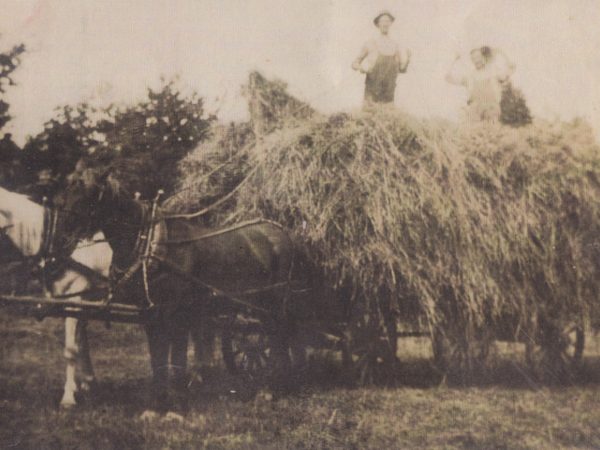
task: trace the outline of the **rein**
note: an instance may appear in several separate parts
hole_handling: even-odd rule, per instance
[[[15,263],[9,268],[9,272],[14,270],[24,265],[29,265],[31,268],[37,266],[40,271],[40,280],[45,291],[47,292],[49,282],[53,275],[48,272],[52,266],[58,266],[59,270],[54,272],[54,274],[65,268],[71,269],[89,279],[93,279],[98,283],[107,283],[107,278],[85,265],[74,260],[70,255],[70,248],[65,247],[62,252],[58,253],[55,248],[56,238],[60,211],[56,208],[47,206],[47,199],[44,197],[43,202],[44,211],[43,216],[43,222],[42,241],[40,245],[40,249],[35,255],[27,256],[22,255],[21,260]],[[103,289],[87,289],[82,291],[51,297],[57,299],[65,299],[98,292],[103,291]],[[0,228],[0,234],[8,238],[6,231],[15,225],[10,224]]]
[[[123,270],[118,269],[113,263],[111,270],[113,272],[120,272],[118,276],[111,275],[111,279],[118,278],[111,288],[106,304],[110,304],[113,297],[113,292],[117,291],[126,283],[141,269],[143,278],[144,290],[145,297],[148,309],[154,307],[155,305],[151,298],[150,293],[148,279],[148,261],[150,260],[152,245],[156,224],[155,218],[158,207],[158,202],[163,193],[160,189],[152,203],[149,219],[147,209],[142,202],[139,203],[142,211],[142,224],[139,229],[135,244],[132,252],[136,257],[134,262],[127,268]]]
[[[6,235],[8,229],[9,229],[15,226],[12,224],[7,225],[2,227],[0,227],[0,233]]]
[[[158,202],[164,191],[160,190],[152,202],[149,216],[145,207],[142,211],[142,221],[133,251],[137,256],[135,260],[128,268],[121,271],[115,267],[113,270],[118,270],[122,273],[117,282],[112,288],[113,293],[128,281],[140,270],[142,271],[145,298],[149,310],[155,306],[150,293],[150,284],[148,274],[148,265],[153,260],[161,264],[172,273],[210,291],[213,295],[223,297],[238,305],[268,314],[268,310],[244,300],[239,297],[267,292],[275,289],[286,288],[286,297],[293,292],[303,292],[307,290],[291,290],[292,263],[287,280],[257,289],[249,289],[239,293],[226,292],[186,272],[170,261],[153,253],[153,245],[176,245],[199,241],[233,232],[246,227],[262,223],[269,223],[283,230],[281,224],[265,219],[256,219],[240,223],[226,228],[187,239],[159,241],[153,243],[157,224],[166,219],[189,219],[190,217],[173,216],[157,217],[159,211]],[[111,302],[112,296],[111,292],[107,303]]]
[[[232,197],[250,178],[258,169],[259,165],[258,165],[253,168],[239,184],[232,190],[227,194],[222,197],[207,207],[203,209],[193,213],[185,214],[175,214],[163,217],[164,220],[177,219],[191,219],[199,217],[206,214],[220,205]]]
[[[44,230],[40,252],[34,258],[39,258],[38,265],[41,271],[41,279],[44,290],[47,291],[48,287],[48,282],[53,275],[48,273],[50,267],[55,266],[54,275],[64,269],[70,269],[89,279],[93,279],[99,284],[103,284],[109,281],[105,276],[95,271],[89,267],[73,259],[71,255],[73,251],[77,248],[77,242],[73,247],[65,246],[59,254],[55,248],[60,210],[46,206],[47,199],[44,198]],[[52,295],[52,298],[59,299],[66,299],[80,296],[88,294],[103,292],[105,288],[92,288],[81,291],[57,296]]]
[[[269,224],[273,225],[281,229],[284,229],[279,223],[266,219],[259,218],[232,225],[232,226],[191,238],[175,240],[175,239],[155,243],[158,245],[174,245],[195,242],[218,236],[233,232],[246,227],[262,223]],[[172,218],[174,216],[168,216],[168,218]]]
[[[11,270],[15,270],[19,267],[28,265],[30,269],[36,266],[41,270],[41,283],[46,290],[48,278],[47,266],[55,262],[60,259],[60,255],[55,255],[53,250],[58,220],[58,211],[47,206],[47,198],[43,199],[43,214],[42,237],[39,250],[35,255],[24,255],[20,252],[21,257],[19,261],[12,265]],[[0,228],[0,232],[5,238],[10,239],[6,231],[14,226],[14,224],[10,224]]]
[[[58,219],[58,211],[53,208],[46,207],[47,199],[45,196],[43,200],[44,212],[44,219],[42,241],[39,254],[35,256],[39,259],[38,265],[41,270],[41,280],[44,291],[47,293],[49,277],[48,274],[48,265],[57,261],[56,257],[52,255]]]

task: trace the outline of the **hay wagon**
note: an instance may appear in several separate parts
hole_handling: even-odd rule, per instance
[[[432,329],[432,346],[434,365],[443,372],[461,377],[484,374],[489,371],[489,358],[493,355],[494,342],[519,343],[523,348],[523,361],[531,374],[539,380],[550,383],[563,382],[575,375],[582,365],[585,342],[585,316],[577,315],[551,320],[543,314],[533,312],[525,323],[513,314],[504,314],[491,323],[477,329],[466,327],[460,330],[452,328],[444,330],[443,325]]]
[[[362,384],[373,381],[394,372],[399,338],[431,336],[434,364],[443,373],[451,372],[458,356],[475,354],[474,363],[485,362],[492,340],[496,339],[521,342],[525,343],[527,363],[536,370],[545,365],[555,367],[556,362],[566,365],[570,371],[580,365],[584,344],[583,320],[575,320],[562,324],[560,328],[552,327],[535,317],[527,324],[520,324],[514,317],[506,316],[501,325],[477,335],[466,336],[465,342],[455,341],[443,326],[428,323],[425,314],[398,310],[397,293],[384,292],[371,298],[342,289],[336,291],[321,283],[316,288],[306,289],[291,286],[289,298],[285,301],[295,319],[296,329],[289,331],[284,358],[275,358],[273,348],[279,346],[267,332],[265,324],[271,319],[245,297],[260,295],[260,291],[232,295],[199,282],[202,288],[208,288],[209,294],[206,298],[214,328],[220,331],[221,351],[226,368],[234,374],[243,374],[254,379],[263,379],[283,364],[295,370],[301,370],[305,363],[306,348],[335,350],[340,353],[345,370]],[[116,302],[110,296],[109,280],[105,278],[103,285],[91,291],[79,292],[59,297],[0,295],[0,304],[40,319],[47,317],[72,317],[80,319],[143,324],[152,318],[152,308]],[[461,344],[479,346],[476,350],[461,348]],[[92,297],[98,301],[74,299],[81,296]],[[266,286],[267,291],[272,288],[281,289],[287,286]],[[149,254],[143,254],[142,259],[148,258]]]
[[[292,370],[292,375],[300,373],[306,368],[307,358],[310,354],[327,353],[342,366],[344,378],[359,384],[366,384],[391,378],[396,367],[396,355],[399,338],[430,336],[430,331],[423,327],[422,321],[419,326],[400,322],[392,311],[382,314],[380,309],[384,304],[376,299],[371,302],[349,301],[345,295],[330,288],[321,286],[319,290],[307,292],[322,309],[306,311],[306,292],[294,299],[294,294],[288,301],[292,303],[297,302],[292,313],[298,314],[294,330],[290,330],[290,339],[287,345],[286,362]],[[236,314],[215,319],[222,322],[215,327],[221,330],[221,350],[227,370],[232,374],[248,376],[253,380],[267,380],[281,362],[273,359],[272,343],[267,336],[263,322],[251,308],[237,310]]]
[[[295,371],[301,371],[306,363],[307,349],[339,352],[344,369],[348,375],[361,384],[368,383],[391,374],[395,367],[398,339],[408,337],[432,337],[433,365],[442,372],[451,371],[452,361],[456,354],[458,344],[449,340],[441,330],[429,326],[424,318],[415,322],[402,321],[385,303],[376,299],[371,302],[355,302],[359,309],[343,303],[343,297],[329,290],[308,294],[317,298],[327,298],[330,302],[325,311],[314,311],[299,322],[287,347],[286,363]],[[220,312],[212,315],[212,326],[219,332],[222,358],[226,368],[231,374],[240,375],[257,382],[265,381],[275,371],[281,369],[281,361],[273,358],[273,343],[265,329],[264,320],[249,303],[229,298],[223,292],[210,296],[210,310]],[[523,343],[525,348],[525,361],[533,372],[542,376],[548,369],[559,375],[562,369],[573,373],[581,365],[585,341],[583,318],[577,318],[563,324],[560,329],[539,323],[535,317],[527,324],[519,324],[515,318],[507,315],[499,326],[473,340],[479,344],[476,359],[486,360],[492,340]],[[49,317],[59,318],[72,317],[79,319],[136,324],[145,324],[152,313],[149,308],[115,302],[109,296],[109,280],[105,285],[90,291],[56,297],[0,294],[0,305],[18,313],[34,317],[39,320]],[[73,299],[82,295],[96,297],[97,301]]]
[[[312,303],[312,298],[327,297],[331,302],[326,310],[312,310],[297,321],[299,327],[292,333],[283,362],[280,357],[276,359],[273,348],[277,346],[265,328],[269,319],[263,310],[242,295],[230,295],[221,291],[214,291],[206,297],[203,309],[210,315],[212,327],[219,334],[222,358],[226,369],[232,374],[239,375],[258,383],[269,380],[274,373],[282,370],[282,364],[295,371],[302,370],[306,356],[306,348],[339,351],[346,368],[358,376],[361,382],[372,380],[378,370],[391,360],[394,353],[387,335],[371,323],[364,311],[350,315],[338,304],[340,297],[329,290],[325,293],[300,289],[293,290],[289,303],[305,302],[302,307],[291,307],[297,311],[305,308],[307,301]],[[98,280],[93,289],[53,297],[45,294],[28,295],[0,294],[0,306],[16,314],[28,316],[41,320],[48,318],[71,318],[109,323],[144,324],[151,320],[153,312],[151,307],[123,303],[113,300],[110,290],[110,279]],[[408,332],[400,332],[396,337],[414,335]],[[256,297],[257,292],[249,292],[248,298]]]

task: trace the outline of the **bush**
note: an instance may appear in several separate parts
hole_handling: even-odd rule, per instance
[[[503,124],[516,127],[527,125],[532,122],[532,118],[523,94],[520,90],[514,87],[510,81],[504,85],[501,97],[500,108],[501,106],[501,115],[500,120]]]

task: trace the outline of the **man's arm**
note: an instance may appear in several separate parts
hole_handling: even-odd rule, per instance
[[[361,65],[363,61],[367,56],[369,53],[369,45],[365,44],[357,58],[355,59],[351,66],[353,70],[359,71],[364,73],[365,71],[363,70]]]
[[[505,54],[503,50],[499,49],[494,49],[494,56],[500,56],[504,61],[504,67],[500,68],[497,68],[498,72],[497,76],[500,81],[504,81],[508,79],[515,71],[516,67],[513,61],[509,59],[507,55]]]
[[[397,54],[398,60],[399,73],[406,73],[407,69],[409,65],[412,54],[409,48],[406,51],[406,59],[402,58],[402,55],[399,50]]]
[[[445,80],[449,83],[457,85],[466,85],[467,81],[465,76],[458,76],[455,72],[455,67],[460,58],[460,54],[457,54],[452,64],[445,77]]]

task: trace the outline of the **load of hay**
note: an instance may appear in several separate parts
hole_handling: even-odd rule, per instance
[[[390,110],[335,114],[326,118],[287,94],[282,83],[271,84],[262,78],[247,88],[251,99],[261,99],[261,108],[267,108],[269,95],[276,97],[268,114],[253,106],[251,122],[217,127],[211,140],[202,144],[181,163],[181,192],[169,203],[172,210],[190,212],[212,205],[202,218],[216,226],[262,217],[282,223],[305,248],[330,285],[352,295],[346,300],[359,307],[386,299],[385,317],[396,312],[402,322],[427,323],[452,346],[445,356],[455,365],[471,370],[487,353],[487,342],[500,330],[516,333],[523,328],[535,334],[540,326],[559,332],[564,323],[589,316],[597,304],[600,256],[595,240],[600,225],[600,150],[589,127],[584,122],[560,123],[537,122],[522,128],[488,125],[463,127],[435,120],[421,120]]]

